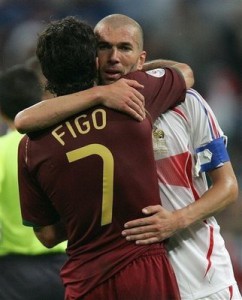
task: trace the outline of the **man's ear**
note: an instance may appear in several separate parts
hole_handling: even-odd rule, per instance
[[[142,51],[140,54],[137,67],[137,70],[142,70],[143,68],[144,62],[145,64],[146,56],[146,51]]]

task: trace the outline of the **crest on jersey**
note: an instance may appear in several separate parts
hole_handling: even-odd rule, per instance
[[[165,138],[165,134],[163,130],[159,128],[155,127],[154,126],[152,133],[153,149],[155,153],[156,154],[163,153],[163,154],[168,152],[167,144],[166,143]]]
[[[160,78],[160,77],[164,76],[165,72],[165,70],[161,68],[156,68],[158,69],[154,69],[152,70],[146,71],[146,73],[154,77]]]

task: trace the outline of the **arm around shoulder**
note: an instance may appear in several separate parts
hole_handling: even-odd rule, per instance
[[[158,68],[164,68],[168,67],[176,69],[182,76],[184,78],[186,86],[187,89],[192,87],[194,84],[194,76],[192,68],[187,64],[174,61],[170,60],[158,59],[157,60],[153,60],[145,63],[143,67],[143,70],[146,71]]]
[[[101,103],[101,94],[98,87],[94,87],[87,90],[74,93],[73,94],[65,95],[42,101],[30,107],[25,109],[17,114],[14,121],[15,126],[17,130],[21,133],[26,133],[43,129],[58,123],[63,120],[80,111],[84,110],[93,106]]]
[[[189,65],[188,65],[184,63],[178,63],[174,65],[171,67],[175,69],[179,72],[180,72],[183,77],[185,81],[186,87],[187,89],[191,88],[194,84],[194,77],[193,72]]]
[[[136,81],[132,80],[121,79],[116,82],[107,86],[96,86],[89,89],[68,95],[65,95],[42,101],[18,113],[15,118],[15,127],[21,134],[43,129],[56,124],[77,113],[99,104],[121,111],[130,115],[139,121],[141,121],[145,118],[144,99],[143,95],[136,89],[143,88],[143,86]]]

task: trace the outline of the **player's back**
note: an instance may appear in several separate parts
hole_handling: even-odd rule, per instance
[[[151,138],[151,124],[148,119],[138,122],[123,114],[99,106],[79,114],[44,133],[38,134],[30,140],[26,138],[21,142],[19,156],[21,175],[20,180],[22,215],[26,224],[36,224],[42,226],[53,224],[58,221],[60,216],[65,223],[68,233],[68,252],[70,259],[62,270],[62,277],[65,285],[77,290],[80,297],[118,272],[131,262],[145,254],[148,249],[162,255],[164,248],[162,244],[145,245],[139,246],[132,242],[128,242],[120,235],[126,221],[142,217],[141,209],[149,205],[160,204],[156,170],[154,160]],[[184,99],[185,86],[184,81],[173,69],[161,70],[152,77],[144,72],[135,72],[126,76],[131,79],[135,79],[144,85],[145,106],[152,120],[154,120],[169,107]],[[52,202],[53,206],[49,204],[49,198]]]
[[[85,290],[113,275],[130,262],[141,255],[151,247],[160,247],[160,245],[144,246],[137,246],[133,243],[127,242],[121,235],[124,223],[129,220],[142,217],[141,211],[144,206],[160,204],[158,185],[151,140],[151,124],[148,119],[138,122],[123,114],[99,106],[80,114],[45,132],[40,134],[28,141],[28,159],[29,171],[39,184],[45,198],[50,198],[57,212],[66,224],[68,236],[68,252],[70,259],[63,269],[62,274],[64,281],[81,281]]]

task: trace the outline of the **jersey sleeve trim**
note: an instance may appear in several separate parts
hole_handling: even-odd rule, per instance
[[[39,225],[37,225],[31,222],[24,220],[22,222],[24,226],[31,227],[39,227]]]

